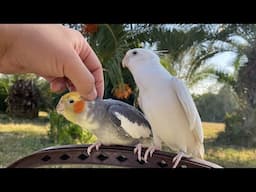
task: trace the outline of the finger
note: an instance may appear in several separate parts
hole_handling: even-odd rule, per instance
[[[67,89],[66,82],[65,78],[61,77],[56,78],[52,77],[43,77],[50,83],[50,87],[51,91],[56,92],[62,92],[66,90]],[[73,85],[72,89],[73,87],[72,91],[74,91],[75,90]]]
[[[96,98],[97,94],[95,86],[95,81],[93,76],[87,68],[83,63],[79,56],[74,52],[70,52],[65,55],[67,56],[64,62],[64,67],[63,72],[64,70],[64,75],[71,81],[77,90],[85,99],[89,100],[93,100]]]
[[[64,80],[65,78],[65,84],[68,90],[71,91],[76,91],[76,89],[72,82],[67,78],[65,76]]]
[[[103,71],[102,66],[98,58],[95,53],[87,42],[87,41],[83,39],[79,55],[89,71],[91,72],[95,80],[95,84],[97,92],[97,95],[102,98],[104,94],[104,82]]]

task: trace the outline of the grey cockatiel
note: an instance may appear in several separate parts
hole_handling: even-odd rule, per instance
[[[179,151],[178,155],[174,159],[174,167],[176,167],[184,153],[203,159],[204,154],[203,137],[203,131],[200,117],[193,100],[188,90],[182,81],[170,75],[170,74],[160,63],[160,59],[153,51],[140,48],[128,50],[122,61],[123,67],[126,67],[130,70],[139,89],[139,95],[138,102],[147,119],[148,119],[151,124],[155,146],[149,147],[145,154],[144,159],[147,160],[148,154],[152,155],[155,149],[161,149],[161,144],[163,142],[172,149]]]
[[[138,159],[141,160],[141,150],[142,144],[147,145],[151,144],[152,135],[151,128],[149,122],[145,118],[143,114],[134,107],[123,102],[117,100],[109,99],[97,99],[94,101],[86,101],[76,92],[71,92],[64,95],[60,100],[56,108],[58,113],[63,115],[66,119],[85,128],[94,134],[98,139],[96,143],[88,147],[87,154],[88,152],[89,156],[91,151],[95,146],[98,151],[100,144],[109,145],[113,144],[120,145],[136,145],[134,153],[138,152]]]

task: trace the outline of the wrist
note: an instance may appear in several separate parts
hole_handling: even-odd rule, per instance
[[[9,72],[11,67],[8,63],[8,56],[7,56],[10,49],[11,43],[10,38],[11,40],[10,33],[10,29],[9,31],[10,25],[11,24],[0,24],[0,73],[8,73],[8,70]]]

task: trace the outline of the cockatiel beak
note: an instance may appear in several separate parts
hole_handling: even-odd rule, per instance
[[[127,54],[126,54],[122,61],[122,66],[123,68],[127,67],[128,62],[128,58]]]
[[[62,101],[58,103],[56,107],[56,110],[58,114],[63,114],[64,110],[64,105],[63,101]]]

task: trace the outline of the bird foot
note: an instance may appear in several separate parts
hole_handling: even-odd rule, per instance
[[[138,160],[141,161],[142,159],[141,153],[142,149],[142,145],[140,142],[139,145],[138,143],[134,149],[134,154],[136,154],[137,152],[138,156]]]
[[[161,148],[157,146],[150,146],[146,151],[144,155],[144,156],[143,160],[147,163],[148,156],[150,155],[150,157],[152,157],[155,150],[160,150]]]
[[[183,152],[179,152],[173,159],[172,161],[174,164],[172,168],[176,168],[180,161],[181,161],[182,157],[187,157],[188,158],[192,156],[189,156]]]
[[[93,148],[96,148],[96,151],[98,151],[100,146],[103,145],[99,142],[97,142],[91,145],[87,148],[87,153],[90,157],[90,154]]]

